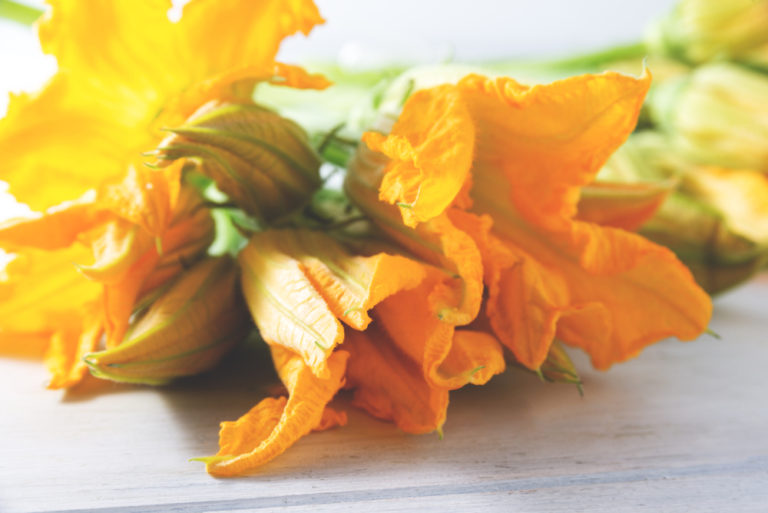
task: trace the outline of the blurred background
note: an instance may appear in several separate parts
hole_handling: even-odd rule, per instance
[[[346,68],[363,69],[397,63],[413,64],[510,58],[553,57],[639,40],[647,23],[663,14],[674,4],[673,0],[615,1],[611,0],[474,0],[470,2],[451,0],[389,0],[385,2],[369,0],[315,0],[328,22],[313,31],[309,38],[295,37],[285,41],[279,57],[286,62],[334,61]],[[55,71],[55,59],[41,55],[33,29],[0,19],[0,113],[5,111],[7,92],[36,89]],[[31,6],[43,7],[43,2],[28,1]]]

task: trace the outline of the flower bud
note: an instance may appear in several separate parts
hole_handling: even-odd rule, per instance
[[[761,171],[768,171],[768,76],[730,64],[705,65],[686,77],[666,81],[652,90],[648,100],[648,105],[653,121],[669,134],[676,152],[695,163]]]
[[[238,341],[248,334],[250,323],[239,292],[236,265],[230,258],[208,259],[201,262],[183,274],[132,324],[123,341],[118,347],[86,355],[85,360],[94,376],[116,381],[149,384],[161,384],[177,377],[198,373],[211,368]]]
[[[732,60],[768,68],[768,0],[681,0],[668,15],[651,26],[646,36],[646,41],[652,53],[659,53],[679,58],[691,63],[702,63],[717,59]]]
[[[321,183],[319,173],[320,159],[309,144],[307,135],[298,125],[270,110],[255,104],[223,104],[211,101],[202,107],[188,119],[185,125],[168,130],[174,134],[166,139],[155,153],[162,160],[168,161],[183,158],[196,163],[198,171],[214,180],[219,188],[239,207],[259,219],[268,220],[288,213],[307,202]]]

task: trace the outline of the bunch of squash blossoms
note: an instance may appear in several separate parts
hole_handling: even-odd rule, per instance
[[[634,130],[652,79],[647,69],[638,77],[612,72],[585,74],[530,87],[507,77],[470,73],[444,83],[409,88],[398,100],[394,112],[373,119],[360,138],[341,137],[338,130],[310,134],[260,99],[260,90],[318,90],[311,97],[320,102],[334,88],[326,78],[274,60],[282,39],[324,21],[311,0],[191,0],[176,21],[169,20],[167,0],[100,3],[53,0],[37,25],[43,50],[57,57],[58,72],[39,93],[14,96],[0,125],[1,180],[35,213],[0,224],[0,247],[11,255],[0,275],[0,351],[13,353],[43,343],[52,388],[73,388],[87,376],[152,386],[210,369],[234,346],[256,333],[267,346],[286,394],[253,400],[257,404],[236,421],[221,423],[219,453],[201,459],[212,476],[234,476],[254,471],[309,433],[346,424],[346,413],[329,405],[340,390],[349,390],[352,404],[408,433],[442,433],[451,391],[469,384],[482,385],[511,365],[537,372],[544,380],[580,383],[565,346],[583,349],[598,370],[633,357],[648,345],[670,336],[692,341],[708,328],[711,300],[672,251],[632,232],[654,216],[661,203],[658,195],[637,194],[633,185],[594,181],[599,171]]]

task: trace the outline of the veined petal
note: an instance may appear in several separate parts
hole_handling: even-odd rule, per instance
[[[229,104],[216,100],[204,105],[180,126],[169,129],[174,134],[164,140],[156,153],[161,162],[168,161],[183,158],[194,164],[199,172],[213,179],[219,188],[237,205],[252,215],[264,220],[282,216],[308,202],[312,194],[321,184],[319,172],[320,159],[310,145],[307,134],[295,123],[266,108],[253,104]]]
[[[190,82],[189,72],[185,72],[186,54],[181,44],[179,27],[168,19],[171,0],[138,0],[127,3],[101,3],[89,5],[73,0],[49,0],[51,8],[38,23],[39,38],[44,51],[55,56],[61,69],[78,78],[78,82],[89,85],[89,91],[93,96],[90,101],[99,102],[109,99],[119,103],[122,119],[130,119],[145,127],[171,92],[179,91]]]
[[[436,372],[440,375],[450,377],[450,388],[458,388],[466,384],[481,385],[485,384],[495,375],[504,372],[506,365],[502,346],[496,338],[491,334],[479,331],[459,329],[454,332],[451,348]]]
[[[178,120],[177,108],[183,103],[193,110],[188,100],[212,91],[224,92],[234,82],[262,70],[274,70],[273,61],[282,38],[298,31],[306,32],[322,20],[311,0],[192,0],[186,6],[179,22],[169,20],[170,0],[139,0],[128,2],[90,4],[73,0],[50,0],[51,8],[38,23],[38,32],[43,50],[57,57],[59,72],[43,91],[36,96],[22,95],[12,99],[5,119],[0,122],[0,152],[4,157],[4,169],[0,177],[11,185],[11,192],[20,200],[38,210],[78,196],[88,189],[119,178],[128,164],[153,147],[165,120]]]
[[[121,343],[137,300],[184,271],[204,254],[214,237],[214,227],[210,212],[202,206],[202,199],[192,187],[183,187],[180,192],[176,208],[167,215],[173,216],[168,225],[156,239],[138,226],[118,219],[109,224],[125,227],[124,238],[101,237],[91,242],[98,261],[92,266],[81,269],[87,276],[104,284],[103,301],[107,339],[107,347],[113,347]]]
[[[722,215],[733,232],[762,244],[768,244],[768,175],[750,170],[738,170],[709,167],[700,167],[684,175],[682,189],[700,201],[717,209]]]
[[[87,355],[85,360],[94,375],[118,381],[153,384],[160,384],[179,376],[195,374],[211,367],[247,332],[248,316],[237,290],[237,275],[234,262],[227,258],[204,260],[182,275],[167,291],[154,301],[145,314],[134,323],[120,345],[112,349]]]
[[[104,283],[113,283],[122,279],[129,268],[139,259],[149,251],[154,250],[154,242],[150,236],[142,231],[139,226],[119,218],[112,217],[109,221],[102,224],[92,231],[88,236],[93,254],[93,263],[87,265],[83,264],[79,265],[79,270],[90,279]]]
[[[371,256],[355,256],[331,238],[322,233],[305,230],[281,230],[270,232],[284,252],[301,263],[303,270],[335,316],[353,328],[360,330],[365,330],[371,320],[368,311],[388,297],[402,290],[414,288],[425,278],[426,273],[423,265],[402,256],[381,253]]]
[[[411,433],[426,433],[440,430],[445,421],[449,394],[448,389],[429,386],[419,365],[401,352],[395,344],[374,324],[362,332],[349,329],[344,346],[351,356],[347,365],[347,380],[346,387],[354,390],[354,404],[364,409],[377,418],[393,421],[401,430]]]
[[[274,344],[271,349],[275,365],[282,380],[289,392],[288,400],[266,399],[237,421],[221,423],[220,450],[216,456],[200,459],[206,462],[206,470],[212,475],[221,477],[239,475],[252,471],[282,453],[300,438],[317,428],[326,428],[346,421],[344,416],[325,414],[326,406],[343,384],[346,364],[349,355],[343,351],[334,352],[328,360],[329,376],[325,379],[318,378],[297,354]]]
[[[252,316],[264,340],[272,345],[280,345],[299,354],[319,379],[327,379],[329,375],[328,360],[335,346],[343,342],[344,334],[342,326],[328,307],[325,301],[304,273],[300,262],[285,253],[280,247],[278,236],[272,231],[257,233],[238,257],[242,270],[242,288]]]

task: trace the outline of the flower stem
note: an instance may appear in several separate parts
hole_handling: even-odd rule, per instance
[[[43,14],[43,10],[35,7],[11,0],[0,0],[0,18],[2,18],[25,25],[30,26]]]
[[[485,63],[485,65],[497,70],[512,69],[519,69],[563,71],[574,70],[580,71],[600,68],[607,64],[625,60],[638,59],[645,57],[648,52],[644,42],[621,45],[591,53],[555,59],[500,61]]]

